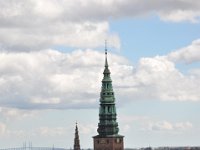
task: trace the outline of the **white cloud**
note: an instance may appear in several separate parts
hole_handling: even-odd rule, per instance
[[[160,16],[162,20],[176,22],[189,21],[193,23],[199,23],[199,21],[200,11],[187,10],[183,10],[177,9],[178,10],[174,10],[170,12],[165,12],[160,14]]]
[[[120,48],[120,39],[117,33],[110,32],[108,20],[114,19],[113,20],[126,18],[128,17],[157,15],[161,17],[162,20],[177,22],[186,21],[195,22],[199,22],[200,11],[199,13],[200,4],[199,1],[192,0],[188,1],[184,0],[161,0],[153,0],[149,1],[143,0],[128,0],[124,1],[120,0],[101,1],[87,0],[80,0],[76,1],[70,0],[61,0],[63,1],[49,0],[44,1],[36,0],[28,0],[30,1],[23,0],[19,1],[11,0],[9,1],[0,1],[0,43],[1,51],[10,49],[15,51],[38,50],[55,46],[61,46],[81,48],[92,48],[102,46],[105,39],[109,41],[110,46],[117,48]]]
[[[95,123],[95,125],[93,124],[78,124],[78,126],[80,134],[91,135],[92,134],[96,134],[96,129],[97,127]]]
[[[145,116],[137,116],[133,115],[135,116],[131,115],[132,116],[125,115],[121,115],[123,116],[119,116],[120,122],[122,122],[128,124],[133,123],[131,122],[136,122],[140,121],[149,120],[149,117]]]
[[[56,127],[52,128],[48,127],[41,127],[36,130],[36,135],[46,136],[48,137],[51,136],[49,137],[61,136],[66,134],[66,128],[60,127]]]
[[[31,138],[38,137],[55,137],[66,136],[68,131],[73,131],[68,128],[64,127],[44,127],[32,128],[28,130],[24,129],[12,129],[7,127],[4,123],[0,123],[0,133],[1,137],[0,138],[20,137],[21,138],[27,137]]]
[[[132,127],[128,124],[124,124],[126,125],[122,126],[122,131],[120,132],[124,133],[125,132],[129,132],[131,128]]]
[[[0,122],[0,134],[1,136],[5,134],[6,130],[6,128],[7,128],[5,124]]]
[[[114,33],[110,32],[108,23],[106,20],[96,21],[88,19],[82,16],[87,13],[84,6],[88,7],[89,3],[84,4],[81,0],[78,6],[75,1],[49,1],[51,0],[43,1],[36,0],[24,1],[12,1],[1,1],[0,4],[1,9],[0,10],[0,42],[1,50],[9,50],[8,49],[21,51],[26,50],[38,50],[55,46],[78,47],[85,48],[91,47],[89,48],[97,47],[103,45],[103,42],[106,38],[109,42],[110,46],[118,48],[120,47],[120,41],[118,35]]]
[[[166,121],[159,121],[161,122],[157,122],[149,123],[148,128],[148,130],[157,131],[183,131],[191,129],[193,127],[192,123],[188,122],[181,122],[173,123]]]
[[[189,122],[183,122],[185,123],[179,122],[181,123],[176,123],[174,126],[175,129],[180,130],[185,130],[193,128],[193,124]]]
[[[1,118],[2,118],[6,120],[15,120],[13,119],[21,120],[25,118],[30,118],[31,116],[31,118],[35,117],[38,113],[38,111],[28,110],[13,108],[0,107],[0,114]]]
[[[2,139],[10,137],[14,137],[12,136],[17,137],[21,137],[25,135],[25,131],[23,130],[10,130],[6,124],[4,123],[0,122],[0,140],[2,137]]]
[[[30,100],[31,102],[31,103],[35,104],[33,103],[38,104],[59,104],[60,103],[60,99],[58,98],[53,98],[55,97],[51,98],[45,99],[47,98],[43,99],[45,98],[35,97]]]
[[[197,77],[200,76],[200,69],[198,68],[194,68],[196,69],[192,69],[188,71],[189,73],[190,74],[191,74],[192,79],[193,77]]]
[[[11,28],[9,27],[4,27],[0,29],[1,36],[0,37],[0,42],[1,50],[16,50],[20,51],[33,50],[39,50],[48,47],[56,46],[77,47],[83,47],[81,48],[92,47],[90,48],[101,46],[104,39],[108,39],[110,46],[114,46],[116,48],[120,48],[120,41],[118,35],[113,33],[109,33],[109,24],[106,22],[98,22],[92,23],[94,22],[74,23],[59,23],[50,23],[46,26],[42,25],[38,27],[30,27],[29,29],[22,27],[15,27]]]
[[[173,126],[170,122],[164,121],[162,122],[157,122],[149,125],[151,131],[152,130],[173,130]]]
[[[1,95],[0,103],[2,107],[12,107],[22,109],[34,109],[53,108],[57,109],[68,108],[90,108],[97,104],[100,90],[104,60],[103,53],[91,50],[77,50],[70,53],[64,53],[53,50],[42,50],[44,51],[32,52],[24,52],[12,53],[0,52],[0,63],[0,97]],[[164,56],[158,56],[151,58],[141,58],[137,66],[134,67],[126,58],[112,54],[108,56],[111,68],[114,90],[119,103],[124,99],[128,101],[145,99],[146,100],[158,100],[195,101],[199,101],[200,93],[199,89],[200,77],[197,73],[193,74],[194,71],[189,74],[183,74],[176,68],[174,63]]]
[[[96,98],[98,98],[98,91],[100,87],[100,81],[102,77],[102,73],[104,62],[104,57],[102,53],[96,51],[88,50],[86,51],[78,50],[71,53],[63,53],[53,50],[46,50],[44,51],[34,52],[24,53],[26,52],[16,53],[1,53],[0,58],[1,62],[0,67],[1,76],[0,77],[0,93],[1,97],[0,102],[3,107],[10,107],[30,109],[51,108],[58,108],[91,107],[92,105],[97,103]],[[116,62],[122,62],[127,63],[128,61],[122,57],[114,55],[110,58]],[[89,89],[86,92],[85,89]]]
[[[199,76],[187,75],[182,74],[175,66],[175,64],[167,59],[163,56],[157,56],[152,58],[141,58],[138,65],[136,69],[131,69],[124,70],[124,76],[120,77],[121,76],[116,76],[114,68],[113,70],[115,79],[114,85],[118,86],[116,93],[123,93],[123,95],[119,95],[119,99],[134,100],[142,100],[140,99],[149,100],[163,100],[167,101],[171,100],[182,101],[199,101],[200,93],[198,86],[199,84]]]
[[[191,63],[195,62],[199,62],[200,60],[200,39],[196,39],[198,40],[193,41],[191,45],[188,46],[172,52],[167,55],[167,58],[170,60],[177,62]]]

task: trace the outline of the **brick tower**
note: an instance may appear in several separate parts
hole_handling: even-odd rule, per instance
[[[112,81],[110,76],[110,72],[107,59],[107,49],[105,45],[105,64],[104,73],[103,71],[104,76],[102,82],[102,88],[101,86],[100,100],[99,117],[98,130],[97,128],[98,133],[99,134],[93,137],[94,146],[94,150],[124,150],[123,138],[124,136],[118,134],[119,130],[117,120],[117,116],[115,104],[115,100],[114,93],[112,85]]]

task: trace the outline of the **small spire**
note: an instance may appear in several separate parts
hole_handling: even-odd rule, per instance
[[[74,145],[74,150],[80,150],[80,143],[78,131],[77,120],[76,122],[75,132]]]

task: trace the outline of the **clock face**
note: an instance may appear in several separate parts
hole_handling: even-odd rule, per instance
[[[100,142],[101,144],[105,144],[106,143],[105,139],[101,139]]]
[[[118,137],[116,140],[117,143],[120,143],[120,139]]]

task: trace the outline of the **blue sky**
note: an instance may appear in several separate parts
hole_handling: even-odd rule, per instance
[[[97,134],[99,99],[104,61],[104,40],[108,41],[108,58],[115,94],[120,134],[125,135],[125,148],[154,146],[199,146],[200,121],[198,116],[200,103],[200,71],[199,67],[200,55],[200,2],[191,0],[165,0],[161,1],[157,0],[129,0],[125,1],[117,0],[76,0],[65,0],[61,1],[51,0],[42,1],[38,0],[27,0],[13,1],[0,1],[0,111],[0,147],[5,148],[22,146],[24,142],[32,142],[32,146],[42,146],[72,148],[76,121],[79,127],[81,148],[93,148],[92,136]]]

